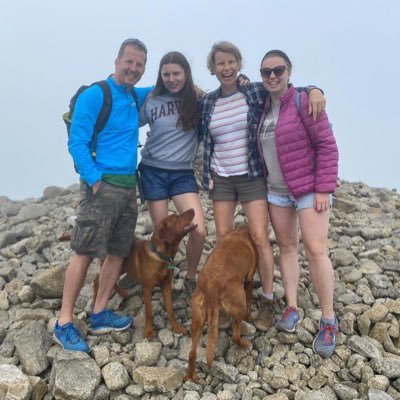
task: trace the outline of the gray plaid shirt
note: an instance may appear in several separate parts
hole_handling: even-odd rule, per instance
[[[248,174],[249,180],[263,175],[263,171],[262,164],[257,153],[256,140],[257,125],[260,120],[263,110],[263,105],[268,93],[260,82],[257,82],[242,86],[238,86],[238,90],[244,94],[249,108],[247,116],[248,146],[249,153],[248,156]],[[201,100],[199,106],[199,140],[204,139],[203,179],[203,185],[204,189],[209,190],[209,184],[211,177],[210,170],[210,166],[213,149],[213,142],[210,130],[210,124],[216,101],[221,97],[221,88],[218,89],[205,95]]]

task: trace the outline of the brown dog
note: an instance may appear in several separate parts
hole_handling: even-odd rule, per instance
[[[162,290],[163,297],[167,313],[173,330],[179,333],[187,333],[187,329],[185,328],[176,321],[172,305],[172,287],[173,269],[172,262],[181,241],[185,235],[198,227],[192,223],[195,214],[193,209],[189,209],[180,215],[172,214],[163,219],[153,234],[150,240],[141,240],[135,239],[132,245],[129,257],[124,260],[122,273],[126,273],[134,279],[142,284],[145,310],[145,338],[153,338],[152,307],[151,303],[152,295],[152,291],[155,286],[159,286]],[[98,283],[94,282],[94,299],[96,298]]]
[[[250,318],[251,304],[254,274],[258,263],[258,254],[254,243],[250,235],[247,225],[239,225],[235,230],[226,235],[222,241],[217,244],[200,273],[197,285],[192,298],[192,345],[189,357],[189,364],[186,379],[196,381],[195,365],[197,356],[197,349],[205,322],[208,321],[208,341],[206,349],[206,357],[209,368],[211,367],[214,359],[216,342],[218,338],[218,320],[220,307],[228,314],[233,317],[233,327],[232,338],[233,342],[241,346],[250,346],[250,341],[240,338],[240,322]]]

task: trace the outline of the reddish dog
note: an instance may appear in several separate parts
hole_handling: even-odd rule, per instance
[[[228,314],[233,317],[233,327],[232,338],[233,342],[241,346],[249,346],[251,342],[240,337],[240,322],[250,318],[251,304],[254,274],[258,264],[258,254],[254,243],[250,235],[247,225],[239,225],[236,229],[228,234],[224,238],[214,249],[200,273],[197,285],[192,298],[192,345],[189,357],[189,364],[186,379],[196,381],[195,365],[197,356],[197,349],[205,322],[208,321],[208,341],[206,349],[207,365],[211,367],[214,359],[216,342],[218,338],[218,320],[220,307]]]
[[[189,209],[180,215],[172,214],[163,219],[153,234],[150,240],[141,240],[135,239],[132,245],[130,256],[123,261],[123,273],[126,273],[134,279],[142,284],[145,310],[145,338],[153,338],[152,307],[151,303],[152,295],[152,291],[155,286],[160,286],[162,292],[167,313],[173,330],[179,333],[187,333],[187,329],[185,328],[176,321],[172,305],[172,289],[173,267],[170,266],[177,251],[180,243],[184,236],[198,226],[192,223],[195,214],[193,209]],[[98,279],[94,283],[94,300],[96,297],[98,286]]]

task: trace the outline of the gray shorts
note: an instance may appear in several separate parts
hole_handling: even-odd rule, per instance
[[[96,194],[93,194],[92,188],[85,183],[81,183],[80,192],[81,196],[78,215],[71,239],[71,248],[78,254],[93,257],[104,258],[107,254],[125,257],[129,255],[136,225],[137,217],[136,188],[132,189],[128,189],[115,186],[102,181]]]
[[[211,173],[214,185],[212,190],[210,191],[209,198],[214,201],[235,201],[244,202],[258,200],[265,200],[267,195],[267,190],[265,180],[261,177],[259,178],[249,179],[247,173],[246,175],[232,176],[226,177]]]

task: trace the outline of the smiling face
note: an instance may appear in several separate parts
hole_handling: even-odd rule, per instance
[[[277,67],[285,67],[282,75],[276,76],[274,72],[270,71],[271,72],[269,77],[265,77],[262,75],[263,84],[267,91],[273,96],[280,96],[288,89],[288,85],[291,72],[283,58],[279,56],[271,55],[273,56],[268,57],[263,60],[261,65],[261,69],[268,68],[266,69],[272,70]],[[276,70],[278,71],[281,69],[279,68]]]
[[[118,85],[123,85],[130,89],[140,80],[145,70],[146,56],[144,51],[134,46],[127,45],[125,48],[121,56],[115,60],[115,80]]]
[[[214,57],[214,62],[212,71],[220,82],[223,92],[226,91],[226,92],[235,91],[237,86],[236,80],[240,69],[240,64],[233,53],[217,51]]]
[[[179,64],[173,63],[164,64],[161,69],[161,76],[163,83],[165,87],[170,93],[175,94],[180,92],[183,88],[185,84],[186,80],[186,75],[184,69]]]

